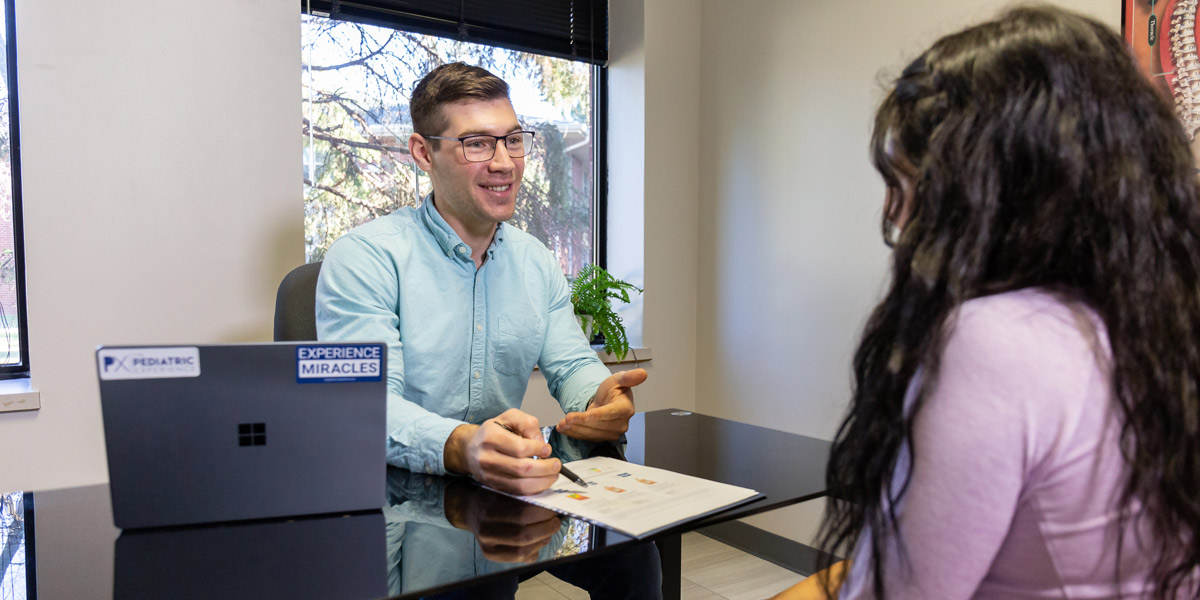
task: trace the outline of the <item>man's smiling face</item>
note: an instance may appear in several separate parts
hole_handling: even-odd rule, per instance
[[[497,143],[495,153],[490,161],[478,162],[466,161],[461,142],[445,140],[425,140],[429,148],[427,165],[418,157],[418,164],[431,175],[437,208],[451,225],[456,221],[473,234],[482,235],[493,230],[498,223],[512,218],[524,168],[524,157],[514,158],[509,156],[504,143]],[[439,136],[456,137],[481,134],[501,136],[521,130],[514,108],[506,98],[487,101],[472,100],[445,104],[440,108],[449,126]]]

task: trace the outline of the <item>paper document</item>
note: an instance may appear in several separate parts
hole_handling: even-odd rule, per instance
[[[638,539],[679,523],[716,512],[761,497],[755,490],[730,485],[605,457],[598,457],[567,463],[567,467],[587,482],[588,487],[584,488],[560,474],[558,481],[547,490],[537,495],[517,497],[528,502],[596,524]]]

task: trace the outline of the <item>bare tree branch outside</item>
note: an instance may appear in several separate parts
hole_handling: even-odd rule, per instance
[[[569,278],[592,260],[591,226],[593,206],[591,99],[592,66],[582,63],[372,26],[303,15],[302,78],[306,255],[308,262],[322,260],[329,245],[351,228],[404,206],[416,205],[430,190],[429,178],[414,165],[406,146],[412,127],[407,105],[413,86],[428,70],[448,62],[461,61],[482,66],[509,82],[514,106],[524,127],[537,132],[535,151],[526,161],[525,175],[511,224],[541,239],[556,256]]]

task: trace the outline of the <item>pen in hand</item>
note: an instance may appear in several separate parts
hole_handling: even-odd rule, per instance
[[[560,463],[560,473],[565,476],[571,481],[584,487],[588,487],[585,481],[566,467]],[[496,423],[505,430],[517,436],[521,437],[519,433],[506,424],[497,420]]]

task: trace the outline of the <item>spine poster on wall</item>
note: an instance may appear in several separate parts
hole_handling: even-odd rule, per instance
[[[1193,144],[1193,151],[1198,149],[1196,142],[1200,127],[1200,56],[1197,51],[1196,17],[1199,0],[1124,0],[1122,17],[1124,37],[1131,46],[1139,66],[1163,93],[1170,97]]]

